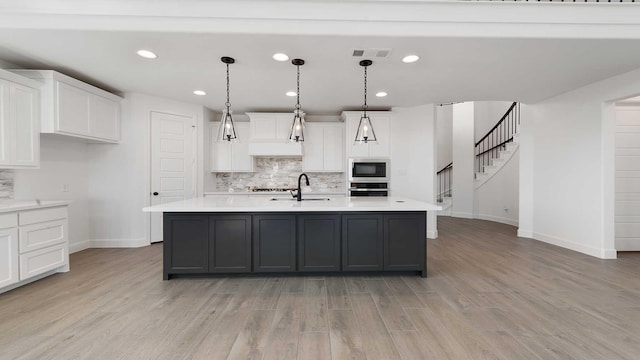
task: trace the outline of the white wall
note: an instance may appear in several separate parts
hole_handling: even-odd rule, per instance
[[[614,77],[586,86],[531,106],[532,117],[530,126],[522,129],[530,132],[532,146],[520,148],[522,166],[533,166],[533,186],[528,195],[533,198],[532,204],[521,202],[521,212],[533,211],[532,236],[537,239],[602,258],[615,258],[614,206],[615,202],[614,184],[615,178],[615,113],[614,100],[640,95],[640,69]],[[529,206],[533,209],[522,209],[522,206]]]
[[[615,187],[615,246],[617,251],[640,251],[640,106],[616,106],[616,159],[615,168],[616,172]]]
[[[149,205],[150,200],[149,165],[150,154],[149,139],[150,111],[157,111],[182,114],[189,114],[197,118],[198,140],[198,174],[197,195],[203,195],[203,128],[204,108],[198,105],[183,103],[142,94],[127,94],[123,102],[122,131],[122,142],[117,145],[93,144],[88,145],[89,155],[91,161],[89,169],[89,204],[92,246],[108,247],[115,246],[142,246],[149,243],[149,215],[142,212],[142,208]]]
[[[519,150],[517,150],[503,167],[488,180],[476,189],[474,200],[475,218],[499,222],[516,226],[518,225],[519,213]]]
[[[453,161],[453,154],[452,156],[453,149],[452,145],[453,139],[453,105],[446,105],[444,106],[436,106],[436,128],[437,150],[436,149],[437,157],[437,162],[436,171],[440,170]]]
[[[431,203],[436,202],[436,129],[436,112],[434,104],[407,108],[393,108],[393,119],[391,137],[391,191],[393,196],[407,197]],[[432,238],[437,237],[437,225],[435,212],[429,212],[427,216],[427,237]]]
[[[474,104],[472,101],[453,105],[453,152],[452,195],[452,211],[451,215],[455,217],[473,218],[474,208],[474,193],[475,189],[474,180],[474,163],[475,159],[474,152],[475,147],[474,138]]]
[[[41,156],[40,169],[26,170],[16,170],[14,180],[15,200],[31,200],[35,199],[48,200],[71,200],[69,207],[69,243],[71,252],[82,250],[88,247],[90,236],[90,222],[88,194],[89,158],[87,152],[87,144],[83,142],[66,137],[53,135],[42,135],[41,140]],[[68,185],[68,192],[63,192],[63,184]]]

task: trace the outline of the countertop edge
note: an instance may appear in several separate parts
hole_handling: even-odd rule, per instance
[[[71,201],[63,200],[59,201],[42,201],[40,205],[37,204],[36,201],[16,201],[16,205],[0,204],[0,213],[9,213],[14,212],[31,210],[47,208],[63,206],[66,206],[72,203]]]

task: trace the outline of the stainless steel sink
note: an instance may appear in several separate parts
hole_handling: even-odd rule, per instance
[[[303,198],[302,201],[330,201],[330,198]],[[270,201],[296,201],[296,199],[294,198],[271,198]]]

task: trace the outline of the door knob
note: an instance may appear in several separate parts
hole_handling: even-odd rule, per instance
[[[154,192],[152,193],[154,196],[158,196],[160,194],[158,192]]]

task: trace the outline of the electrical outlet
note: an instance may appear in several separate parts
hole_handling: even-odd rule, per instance
[[[62,183],[62,192],[69,192],[69,184],[64,183],[63,185]]]

